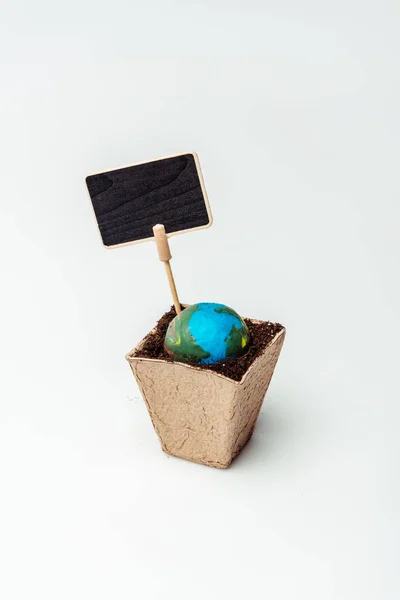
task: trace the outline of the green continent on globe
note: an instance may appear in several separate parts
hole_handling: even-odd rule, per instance
[[[228,358],[238,357],[246,351],[249,343],[249,331],[243,319],[233,310],[221,304],[209,303],[198,303],[187,308],[174,318],[169,325],[165,338],[165,350],[174,358],[183,362],[193,362],[199,364],[213,364]]]
[[[165,348],[168,353],[185,362],[194,362],[198,363],[202,360],[209,357],[211,355],[201,348],[196,342],[189,330],[188,325],[193,313],[198,309],[196,303],[185,309],[176,317],[172,320],[168,327],[165,339]]]
[[[243,353],[243,348],[246,350],[249,342],[249,334],[247,326],[245,324],[245,331],[243,328],[239,329],[234,325],[233,325],[228,338],[226,342],[226,351],[227,357],[235,357]]]

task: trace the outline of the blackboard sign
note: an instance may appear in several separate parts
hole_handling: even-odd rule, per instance
[[[167,235],[208,227],[212,224],[212,217],[197,155],[190,153],[155,160],[88,176],[86,181],[104,246],[112,247],[141,242],[153,238],[153,225],[164,224]]]

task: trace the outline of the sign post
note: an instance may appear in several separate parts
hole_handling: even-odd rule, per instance
[[[168,239],[166,235],[165,228],[163,224],[158,224],[153,227],[154,235],[157,247],[159,258],[164,264],[172,296],[175,309],[178,315],[181,311],[181,307],[176,288],[175,282],[170,263],[172,256],[170,250]]]

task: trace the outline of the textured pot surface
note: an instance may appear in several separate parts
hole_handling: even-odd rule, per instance
[[[126,356],[134,374],[147,406],[155,430],[159,437],[163,451],[172,455],[219,468],[227,468],[251,436],[284,341],[285,329],[282,329],[250,366],[240,382],[235,381],[212,371],[181,363],[155,359],[134,357],[135,349]]]

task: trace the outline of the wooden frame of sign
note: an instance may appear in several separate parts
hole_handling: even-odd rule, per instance
[[[212,223],[212,215],[197,154],[192,153],[174,155],[90,175],[86,178],[86,182],[103,244],[107,248],[115,248],[140,243],[154,239],[153,226],[160,224],[164,225],[167,237],[209,227]]]

